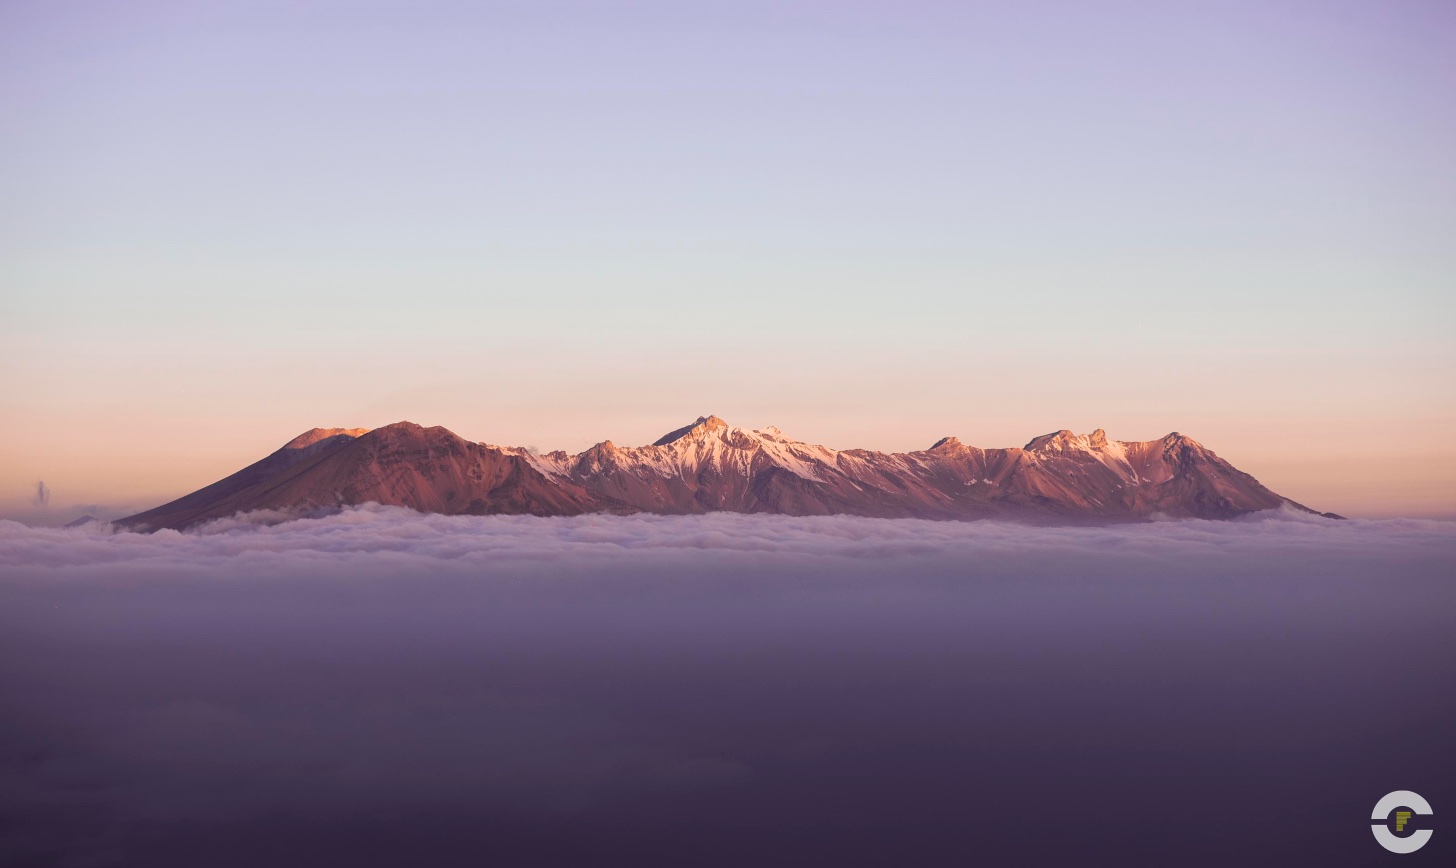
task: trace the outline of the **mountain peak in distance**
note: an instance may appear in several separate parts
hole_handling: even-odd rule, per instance
[[[663,446],[688,436],[696,434],[704,434],[729,428],[728,424],[723,420],[715,415],[699,416],[693,423],[668,433],[654,442],[652,446]]]
[[[946,436],[925,451],[901,453],[835,449],[794,440],[775,427],[752,430],[734,427],[712,414],[658,438],[651,446],[620,447],[606,440],[576,455],[471,442],[442,427],[425,427],[404,421],[378,428],[315,428],[301,434],[270,455],[228,477],[174,501],[115,523],[134,530],[180,529],[243,512],[266,510],[290,517],[366,503],[400,506],[427,513],[573,515],[590,512],[680,514],[731,512],[954,520],[1001,519],[1050,524],[1087,524],[1138,521],[1164,517],[1226,519],[1262,510],[1285,508],[1315,512],[1273,492],[1188,437],[1175,432],[1155,441],[1114,441],[1101,428],[1083,436],[1065,429],[1034,438],[1022,448],[974,448]]]

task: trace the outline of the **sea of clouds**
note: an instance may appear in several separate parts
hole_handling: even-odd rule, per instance
[[[1092,853],[1125,864],[1361,864],[1370,834],[1356,821],[1384,791],[1411,787],[1436,804],[1456,802],[1450,734],[1456,725],[1456,524],[1421,520],[1335,521],[1284,511],[1228,522],[1178,521],[1095,527],[766,516],[445,517],[371,505],[295,522],[260,514],[149,535],[92,527],[44,530],[0,521],[0,863],[77,865],[436,864],[882,864],[1011,863],[1064,864]]]
[[[1335,521],[1290,510],[1260,513],[1235,521],[1173,521],[1093,527],[1044,527],[1013,523],[886,520],[851,517],[795,517],[722,513],[696,516],[610,515],[546,518],[527,516],[442,516],[370,504],[321,517],[282,521],[283,515],[261,512],[215,521],[185,532],[129,533],[98,523],[77,528],[46,529],[0,520],[0,566],[22,570],[57,569],[60,576],[99,567],[129,575],[139,570],[212,567],[243,561],[258,569],[335,569],[368,565],[372,573],[412,565],[433,570],[467,571],[517,561],[605,562],[651,558],[656,550],[671,558],[711,552],[714,559],[768,556],[785,558],[924,559],[964,562],[1020,555],[1050,557],[1098,552],[1177,559],[1240,555],[1286,558],[1313,551],[1397,556],[1452,554],[1456,549],[1456,523],[1416,519]]]

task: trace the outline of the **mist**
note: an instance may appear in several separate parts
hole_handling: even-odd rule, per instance
[[[1376,855],[1367,812],[1386,791],[1414,788],[1437,807],[1456,803],[1450,733],[1456,730],[1456,524],[1427,521],[1332,521],[1281,513],[1232,522],[1169,522],[1106,528],[767,516],[443,517],[365,506],[298,522],[261,514],[152,535],[0,524],[0,837],[0,862],[65,865],[448,864],[1045,864],[1094,855],[1131,864],[1362,864]],[[1447,850],[1440,834],[1411,864],[1435,864]]]

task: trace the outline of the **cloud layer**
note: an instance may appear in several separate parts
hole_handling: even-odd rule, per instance
[[[763,864],[1014,861],[1031,839],[1048,862],[1093,852],[1129,863],[1289,861],[1278,842],[1292,833],[1321,865],[1359,860],[1345,821],[1399,783],[1442,803],[1454,800],[1449,743],[1456,707],[1444,686],[1456,681],[1456,525],[1425,521],[1338,522],[1277,514],[1231,523],[1179,522],[1107,528],[754,516],[443,517],[372,507],[272,526],[264,515],[154,535],[0,526],[0,815],[13,818],[0,836],[0,860],[69,864],[259,864],[527,863]],[[1131,815],[1157,834],[1128,834]]]
[[[278,523],[281,515],[255,513],[214,522],[190,532],[118,533],[103,524],[74,529],[42,529],[0,520],[0,564],[12,567],[73,567],[129,565],[162,568],[219,565],[240,557],[267,564],[270,569],[333,569],[362,559],[395,567],[414,559],[421,568],[465,570],[502,561],[580,559],[596,562],[653,556],[651,552],[714,552],[716,557],[773,556],[777,557],[981,559],[1020,554],[1076,556],[1088,551],[1157,557],[1206,557],[1229,551],[1285,556],[1304,550],[1376,552],[1450,552],[1456,545],[1456,523],[1416,519],[1336,522],[1289,511],[1265,513],[1234,522],[1179,521],[1092,528],[1044,527],[998,522],[947,522],[829,517],[756,516],[724,513],[700,516],[602,515],[543,519],[527,516],[443,516],[369,504],[324,517]]]

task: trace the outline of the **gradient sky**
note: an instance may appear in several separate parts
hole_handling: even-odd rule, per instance
[[[43,523],[149,507],[233,472],[311,426],[376,426],[403,419],[446,426],[473,440],[576,450],[602,439],[638,445],[706,413],[841,448],[918,449],[949,433],[980,446],[1020,445],[1047,430],[1103,428],[1120,440],[1188,433],[1281,493],[1318,508],[1356,515],[1456,515],[1456,4],[1447,2],[733,3],[0,3],[0,515]],[[48,507],[31,503],[39,479],[53,491]]]

